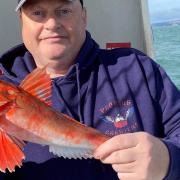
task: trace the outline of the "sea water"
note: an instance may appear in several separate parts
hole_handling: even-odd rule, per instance
[[[177,87],[180,89],[180,25],[168,25],[158,26],[154,25],[152,26],[154,42],[155,55],[155,59],[165,70]]]

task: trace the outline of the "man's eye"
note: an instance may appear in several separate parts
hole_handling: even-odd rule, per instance
[[[72,11],[68,9],[63,9],[59,10],[56,10],[55,14],[56,12],[56,16],[62,17],[66,17],[71,15],[72,13]]]
[[[34,11],[32,14],[35,16],[44,16],[45,13],[41,11]]]

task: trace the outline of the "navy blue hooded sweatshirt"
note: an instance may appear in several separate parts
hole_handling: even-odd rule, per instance
[[[162,68],[152,60],[144,54],[135,49],[127,48],[108,50],[100,49],[96,42],[92,39],[89,33],[87,32],[86,40],[74,63],[65,76],[52,79],[53,85],[52,102],[53,108],[70,116],[83,123],[96,129],[109,136],[114,136],[119,134],[145,131],[153,135],[162,139],[168,147],[170,156],[170,165],[168,173],[165,179],[170,180],[180,179],[180,92],[172,82]],[[58,158],[51,154],[46,147],[31,143],[27,143],[24,150],[26,158],[21,168],[16,168],[15,173],[9,174],[0,173],[0,178],[5,179],[10,179],[29,180],[36,179],[77,180],[81,179],[90,180],[114,180],[118,179],[116,174],[113,170],[110,165],[105,165],[96,160],[73,160]],[[1,56],[0,61],[0,68],[2,72],[0,78],[18,85],[36,66],[32,56],[22,44],[10,50]]]

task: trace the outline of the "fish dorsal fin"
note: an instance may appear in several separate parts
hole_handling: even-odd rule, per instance
[[[40,69],[41,68],[36,68],[36,69],[32,71],[29,75],[27,75],[25,79],[21,82],[20,87],[32,95],[36,97],[47,104],[49,105],[53,104],[51,103],[52,85],[50,77],[51,76],[46,73],[46,68]]]
[[[23,144],[22,142],[20,146],[20,140],[17,141],[19,141],[18,145],[12,140],[8,134],[6,134],[1,128],[0,130],[0,171],[5,173],[7,168],[10,172],[11,172],[15,171],[15,167],[18,166],[20,167],[22,165],[22,161],[25,157],[24,154],[21,149],[22,148]],[[21,148],[20,147],[21,145]]]

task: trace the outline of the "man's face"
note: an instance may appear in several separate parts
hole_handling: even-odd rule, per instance
[[[21,10],[20,15],[22,23],[22,35],[24,43],[26,47],[31,53],[35,59],[37,65],[43,66],[50,62],[54,61],[55,62],[61,60],[68,64],[73,63],[72,62],[78,53],[85,39],[86,19],[86,10],[82,8],[79,0],[74,0],[73,2],[69,2],[65,0],[32,0],[26,3]]]

